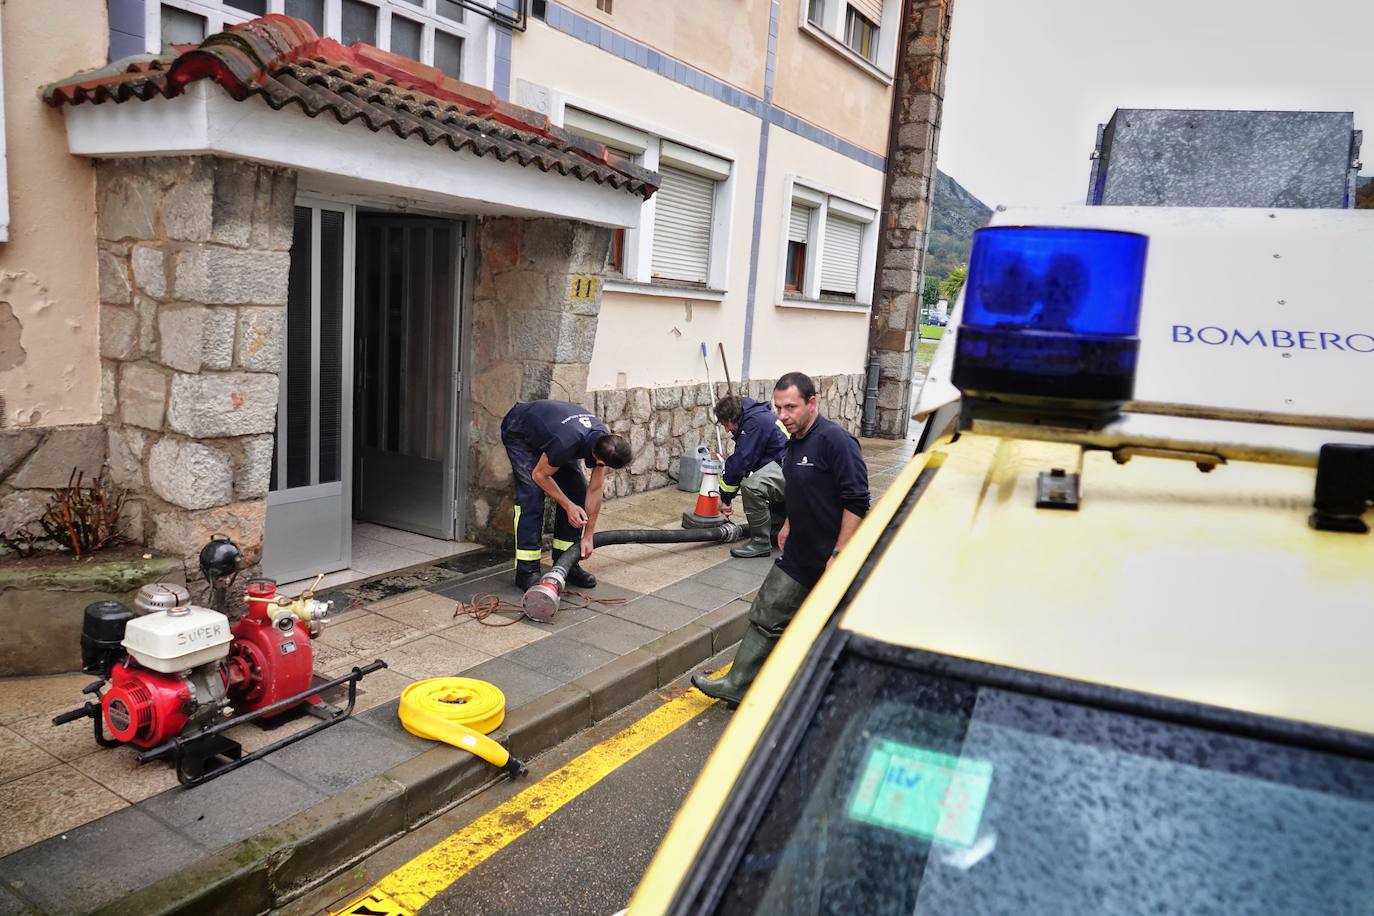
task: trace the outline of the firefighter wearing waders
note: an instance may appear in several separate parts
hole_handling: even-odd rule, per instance
[[[727,514],[734,496],[740,495],[751,536],[749,541],[732,549],[730,555],[743,558],[768,557],[771,553],[772,518],[775,510],[781,515],[784,507],[785,483],[780,463],[786,450],[789,435],[768,404],[731,395],[719,399],[714,409],[717,420],[734,440],[734,450],[724,466],[719,487],[720,498]]]
[[[553,547],[556,555],[580,542],[580,559],[591,556],[593,535],[602,500],[602,488],[607,467],[618,469],[627,466],[632,458],[629,443],[624,437],[610,433],[604,423],[581,406],[563,401],[541,400],[515,405],[502,420],[501,437],[511,463],[515,484],[516,586],[524,591],[539,582],[545,494],[554,499],[558,507],[555,517]],[[567,583],[580,588],[595,588],[596,578],[575,563],[567,577]],[[582,473],[581,464],[591,469],[590,486]]]
[[[806,596],[856,530],[869,507],[868,473],[856,438],[818,413],[814,381],[802,373],[788,373],[777,381],[773,396],[778,416],[791,435],[781,465],[786,484],[786,520],[777,538],[782,554],[763,581],[751,604],[746,630],[727,675],[717,679],[693,674],[692,684],[707,695],[733,705],[741,701],[777,641],[798,610]]]

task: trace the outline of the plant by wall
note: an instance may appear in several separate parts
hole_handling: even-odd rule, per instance
[[[83,475],[74,468],[66,487],[55,492],[38,521],[42,533],[36,533],[26,527],[18,529],[13,535],[0,531],[0,546],[16,552],[21,557],[33,556],[41,544],[50,544],[54,550],[69,550],[78,558],[120,542],[119,521],[126,494],[100,475],[91,480],[89,485],[83,486]]]

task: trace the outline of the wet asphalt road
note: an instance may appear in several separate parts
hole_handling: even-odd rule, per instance
[[[729,719],[730,711],[717,704],[627,763],[451,886],[421,911],[427,916],[456,916],[510,914],[524,916],[611,916],[624,908],[664,834]]]
[[[420,910],[424,916],[612,916],[626,905],[678,809],[730,719],[731,712],[717,703],[676,729],[564,805],[536,827],[525,832],[439,894]],[[690,688],[686,675],[668,688],[652,692],[613,716],[531,761],[528,778],[516,782],[502,781],[422,827],[412,831],[276,913],[280,916],[310,916],[339,909],[392,871],[461,829]],[[701,667],[709,671],[729,661],[730,652]]]

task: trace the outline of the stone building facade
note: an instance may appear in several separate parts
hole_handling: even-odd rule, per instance
[[[190,555],[213,533],[225,533],[252,550],[261,543],[273,448],[296,177],[289,171],[214,156],[107,160],[96,165],[102,420],[98,426],[0,431],[0,529],[10,533],[35,521],[54,489],[65,485],[73,468],[89,480],[107,466],[109,479],[127,494],[122,520],[127,538],[172,555]]]

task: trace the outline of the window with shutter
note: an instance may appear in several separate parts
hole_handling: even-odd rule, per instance
[[[844,41],[854,51],[871,62],[876,59],[878,44],[878,22],[869,18],[854,5],[847,10]]]
[[[809,240],[809,226],[812,211],[808,208],[793,203],[791,209],[789,223],[789,241],[806,244]]]
[[[710,256],[710,240],[716,182],[708,178],[667,165],[660,165],[661,186],[655,197],[656,204],[653,227],[651,272],[654,278],[675,280],[705,284],[707,280]]]
[[[794,203],[791,208],[789,216],[787,253],[785,269],[784,287],[787,292],[799,293],[805,290],[807,250],[812,210]]]
[[[881,23],[882,19],[883,5],[882,0],[849,0],[849,5],[875,25]]]
[[[857,291],[863,224],[858,222],[830,215],[826,220],[821,269],[821,292],[828,295],[857,296]]]

